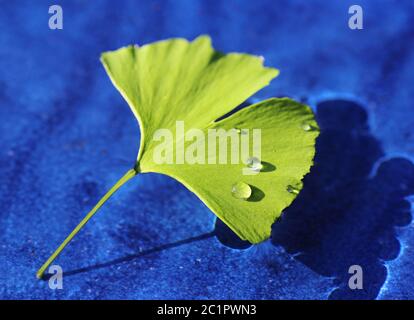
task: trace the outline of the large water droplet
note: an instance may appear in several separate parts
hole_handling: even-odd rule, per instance
[[[260,160],[256,157],[249,157],[246,162],[247,166],[253,171],[258,172],[260,172],[261,169],[262,171],[263,165]]]
[[[243,182],[237,182],[239,183],[235,183],[232,187],[232,194],[235,198],[239,199],[246,200],[251,196],[252,191],[251,187],[247,184]]]
[[[288,185],[286,189],[289,193],[296,194],[296,195],[299,194],[299,189],[291,185]]]

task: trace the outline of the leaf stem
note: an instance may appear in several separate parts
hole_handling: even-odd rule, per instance
[[[50,265],[58,256],[66,246],[73,238],[85,225],[106,201],[124,184],[132,178],[138,173],[138,169],[129,169],[115,184],[99,201],[93,208],[82,220],[56,250],[48,259],[37,272],[36,275],[38,279],[41,279],[45,271]]]

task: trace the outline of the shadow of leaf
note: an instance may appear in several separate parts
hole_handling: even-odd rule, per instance
[[[70,276],[82,273],[109,267],[120,264],[129,262],[142,257],[152,254],[184,245],[198,241],[204,240],[210,238],[214,236],[214,232],[209,232],[193,237],[162,245],[149,249],[108,261],[88,266],[81,268],[68,271],[64,272],[62,276]],[[47,273],[43,278],[47,280],[51,277]]]
[[[414,193],[414,165],[408,160],[401,158],[394,158],[381,163],[373,178],[369,176],[374,164],[384,155],[380,144],[368,129],[366,111],[354,102],[342,100],[332,100],[319,103],[317,117],[321,130],[321,135],[317,142],[315,165],[304,181],[305,187],[291,207],[286,209],[281,219],[273,225],[272,244],[283,246],[288,252],[298,254],[294,257],[319,274],[336,279],[337,287],[330,295],[330,299],[375,299],[386,279],[387,272],[382,260],[396,259],[400,251],[400,245],[394,227],[408,224],[411,220],[410,205],[405,198]],[[352,290],[348,287],[349,267],[355,264],[360,265],[364,272],[364,288],[360,290]]]

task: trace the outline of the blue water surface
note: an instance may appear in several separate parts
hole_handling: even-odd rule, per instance
[[[351,30],[348,26],[348,8],[355,2],[345,0],[191,1],[187,0],[133,1],[57,1],[63,8],[64,30],[49,30],[48,25],[50,1],[4,1],[0,6],[0,299],[414,299],[414,226],[412,222],[412,203],[414,191],[414,108],[411,100],[414,92],[414,2],[410,0],[358,0],[364,11],[364,30]],[[306,178],[304,190],[273,227],[272,238],[259,245],[251,246],[239,240],[189,191],[173,179],[155,174],[140,175],[124,186],[83,230],[56,261],[64,270],[63,290],[50,290],[47,281],[36,281],[35,271],[112,184],[134,165],[139,143],[138,125],[127,105],[112,85],[99,61],[100,53],[130,44],[142,44],[171,37],[192,39],[201,34],[209,34],[218,50],[245,52],[264,56],[266,65],[279,68],[281,75],[247,102],[253,102],[274,96],[289,96],[309,104],[315,110],[321,129],[314,169]],[[364,289],[350,290],[348,267],[359,264],[364,270]]]

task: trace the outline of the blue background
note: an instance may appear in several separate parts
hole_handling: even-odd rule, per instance
[[[63,7],[64,30],[48,29],[48,1],[0,1],[0,298],[47,299],[205,299],[414,299],[414,229],[411,204],[414,192],[414,109],[411,98],[414,93],[414,1],[356,1],[364,10],[364,30],[348,29],[348,8],[354,1],[273,1],[55,1]],[[141,44],[176,36],[192,39],[201,34],[211,34],[215,48],[225,52],[234,51],[263,55],[267,65],[281,69],[281,76],[247,102],[252,102],[273,96],[289,96],[310,104],[316,112],[322,131],[317,147],[316,165],[306,178],[304,190],[273,228],[272,239],[254,247],[238,241],[191,192],[172,179],[154,174],[140,175],[124,186],[67,248],[57,262],[64,270],[63,290],[50,290],[47,281],[35,280],[35,271],[103,194],[133,163],[138,149],[139,129],[131,112],[111,83],[99,61],[100,53],[133,43]],[[351,264],[360,264],[364,271],[364,290],[350,290],[348,269]]]

